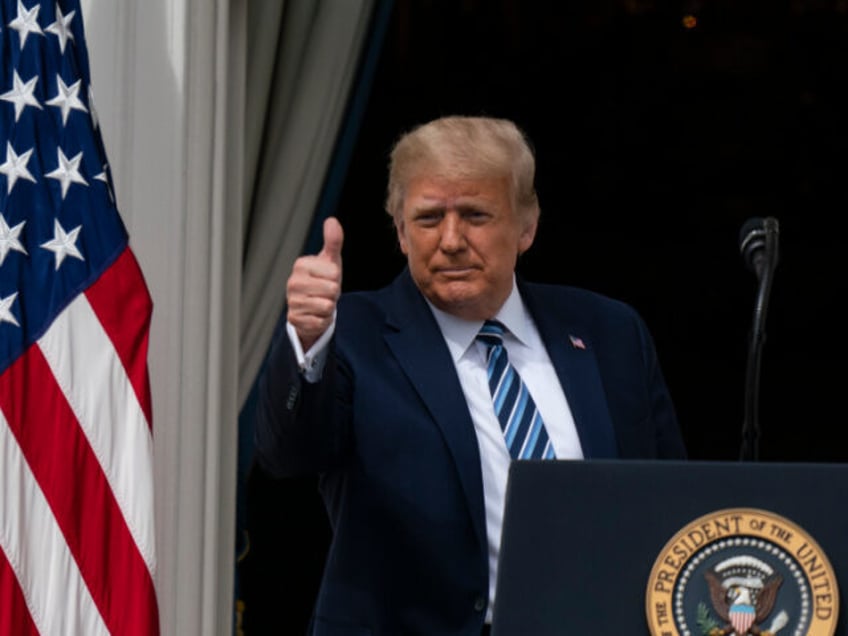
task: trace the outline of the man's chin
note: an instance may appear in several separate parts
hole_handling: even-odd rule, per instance
[[[429,294],[425,294],[433,305],[445,312],[466,319],[482,319],[486,317],[482,307],[486,305],[486,297],[477,286],[464,282],[455,282],[445,285],[440,285]]]

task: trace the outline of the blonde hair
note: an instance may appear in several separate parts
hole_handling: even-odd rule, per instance
[[[536,218],[540,211],[534,184],[535,174],[535,160],[534,153],[524,133],[510,120],[489,117],[447,116],[419,125],[400,137],[390,153],[389,176],[385,206],[387,212],[397,220],[401,217],[406,187],[414,179],[422,175],[461,178],[510,177],[514,208],[523,218]]]

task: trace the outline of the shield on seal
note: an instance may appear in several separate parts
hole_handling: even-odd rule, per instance
[[[733,626],[736,633],[741,636],[747,634],[755,619],[755,608],[751,605],[744,604],[742,605],[732,605],[729,610],[729,615],[730,621]]]

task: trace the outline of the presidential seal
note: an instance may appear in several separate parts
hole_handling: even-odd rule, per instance
[[[817,543],[801,528],[787,519],[769,511],[746,508],[734,508],[717,511],[696,519],[682,529],[663,547],[652,568],[646,591],[646,610],[651,636],[833,636],[837,625],[839,597],[836,578],[828,559]]]

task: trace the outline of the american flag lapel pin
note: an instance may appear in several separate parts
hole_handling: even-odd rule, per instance
[[[586,349],[586,345],[582,339],[578,337],[573,335],[569,335],[569,339],[573,347],[577,349],[584,350]]]

